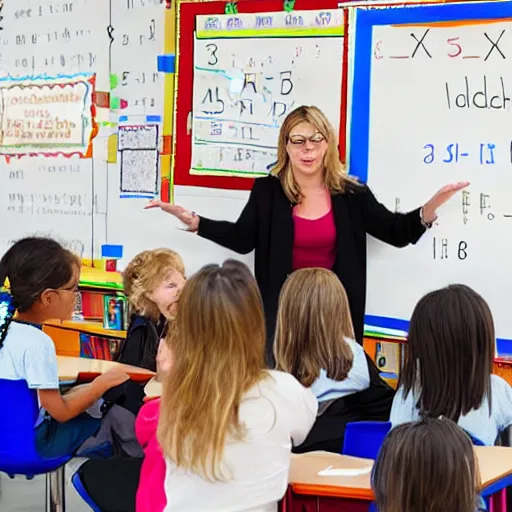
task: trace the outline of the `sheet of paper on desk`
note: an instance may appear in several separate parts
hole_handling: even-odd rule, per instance
[[[372,467],[370,466],[363,468],[342,468],[336,469],[331,466],[327,468],[318,472],[318,476],[360,476],[370,472]]]

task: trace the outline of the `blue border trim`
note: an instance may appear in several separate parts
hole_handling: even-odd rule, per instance
[[[357,176],[365,184],[368,180],[370,106],[371,75],[372,57],[372,35],[374,26],[395,24],[430,23],[450,21],[481,20],[512,18],[512,2],[507,1],[499,2],[449,4],[430,6],[412,6],[388,9],[368,9],[362,8],[356,9],[356,36],[355,47],[351,113],[349,170],[351,175]]]
[[[159,195],[156,193],[146,193],[148,194],[142,193],[123,193],[118,196],[122,199],[136,199],[140,198],[149,199],[153,199],[157,197]]]
[[[364,323],[367,325],[389,329],[401,330],[407,332],[409,328],[409,321],[407,320],[374,315],[365,315]],[[498,356],[505,356],[512,355],[512,339],[508,339],[496,338]],[[385,339],[381,340],[385,342]]]

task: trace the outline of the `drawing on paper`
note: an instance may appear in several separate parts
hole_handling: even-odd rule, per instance
[[[95,82],[95,75],[85,75],[81,74],[62,78],[50,78],[40,77],[17,79],[8,78],[0,80],[0,154],[8,156],[55,156],[60,155],[69,156],[78,154],[82,157],[92,157],[92,140],[98,131],[94,120],[95,108],[92,100]]]
[[[158,139],[158,125],[136,125],[134,126],[120,126],[118,136],[118,149],[121,155],[120,162],[120,171],[121,175],[120,184],[121,195],[125,197],[152,197],[159,193],[159,162]]]

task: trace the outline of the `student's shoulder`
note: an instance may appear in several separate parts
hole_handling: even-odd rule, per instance
[[[270,387],[277,391],[279,395],[285,396],[292,396],[303,395],[307,390],[294,376],[288,373],[276,370],[267,370],[268,377],[265,381]]]
[[[492,374],[491,377],[491,387],[493,398],[496,397],[498,400],[501,396],[505,395],[509,397],[512,392],[512,388],[508,382],[504,379],[498,375]]]
[[[143,330],[147,329],[151,324],[155,325],[153,321],[149,318],[141,314],[135,313],[131,317],[127,332],[130,336],[135,330],[143,329]]]
[[[364,349],[363,348],[355,339],[348,337],[344,337],[344,341],[348,344],[354,354],[359,354],[364,353]]]
[[[6,343],[14,342],[21,347],[33,346],[36,342],[40,346],[54,346],[52,338],[39,328],[31,325],[13,321],[9,326],[8,335],[7,333]]]

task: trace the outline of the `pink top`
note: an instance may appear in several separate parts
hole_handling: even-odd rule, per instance
[[[136,498],[136,512],[163,512],[167,503],[164,485],[166,474],[166,464],[157,439],[156,435],[160,411],[160,399],[154,399],[143,405],[138,414],[136,419],[135,426],[136,436],[144,451],[145,456],[142,464],[139,483]]]
[[[331,208],[325,215],[317,219],[306,219],[293,214],[294,228],[294,240],[292,252],[292,266],[293,270],[316,267],[332,270],[334,264],[336,255],[336,230],[333,213]]]

